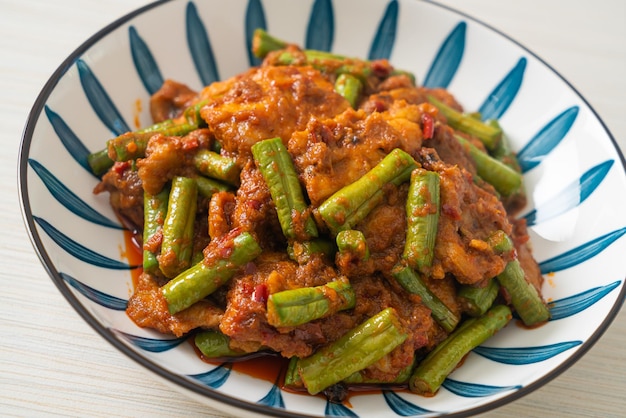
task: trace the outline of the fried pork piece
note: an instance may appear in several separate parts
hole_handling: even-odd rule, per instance
[[[532,253],[530,238],[528,235],[526,220],[522,218],[510,221],[513,223],[513,230],[512,237],[520,264],[525,273],[526,280],[533,284],[533,285],[541,295],[541,290],[544,280],[539,266]]]
[[[190,88],[186,85],[176,81],[168,79],[163,84],[158,91],[151,96],[150,103],[150,110],[152,118],[155,123],[180,116],[184,110],[197,100],[198,93]]]
[[[293,132],[304,129],[311,118],[331,118],[349,108],[349,102],[335,92],[332,83],[317,71],[310,67],[279,66],[279,67],[266,66],[253,69],[246,73],[205,89],[200,96],[209,102],[202,108],[201,115],[221,144],[224,151],[240,158],[250,158],[250,147],[258,141],[279,136],[286,142]]]
[[[136,171],[132,169],[132,164],[129,162],[118,162],[105,174],[94,190],[95,195],[104,192],[108,192],[110,205],[118,215],[124,224],[131,230],[142,230],[143,220],[143,192],[142,183]]]
[[[224,312],[207,301],[201,301],[175,315],[171,315],[168,310],[167,302],[163,296],[156,278],[150,274],[142,273],[138,278],[134,292],[128,302],[126,313],[138,326],[151,328],[167,334],[172,334],[179,337],[196,328],[217,328]]]

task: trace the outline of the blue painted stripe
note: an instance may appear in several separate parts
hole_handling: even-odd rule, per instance
[[[432,413],[433,411],[419,406],[412,403],[404,399],[394,392],[389,390],[383,390],[383,396],[387,404],[392,410],[396,414],[400,416],[406,416],[404,417],[414,416]]]
[[[398,20],[399,6],[397,0],[392,0],[389,3],[377,29],[376,33],[369,52],[368,59],[372,60],[379,59],[390,59],[390,58],[395,42]]]
[[[33,216],[35,221],[46,233],[53,241],[71,255],[80,260],[95,266],[116,270],[128,270],[136,268],[140,266],[130,265],[114,260],[99,254],[87,248],[68,237],[62,233],[45,220],[39,217]]]
[[[230,375],[232,367],[232,363],[222,363],[221,365],[207,372],[202,373],[198,374],[188,375],[188,377],[192,378],[214,389],[221,387],[228,379]]]
[[[197,72],[203,85],[208,85],[220,79],[210,40],[208,34],[204,25],[193,2],[188,2],[186,10],[186,30],[188,47],[194,63]]]
[[[114,331],[128,341],[139,348],[148,352],[159,353],[171,350],[187,340],[187,337],[183,337],[172,339],[161,339],[138,336],[117,330]]]
[[[260,65],[262,60],[253,55],[252,48],[252,42],[254,35],[254,31],[258,28],[266,30],[267,26],[265,14],[262,2],[259,0],[249,0],[247,5],[245,19],[246,46],[246,50],[248,54],[249,66],[256,66]]]
[[[263,405],[265,405],[276,408],[285,408],[285,404],[280,389],[277,385],[273,385],[272,389],[261,399],[256,403]]]
[[[145,42],[141,37],[134,26],[129,26],[129,39],[132,58],[137,72],[144,86],[150,95],[156,93],[160,88],[164,81],[159,68],[150,50]]]
[[[110,98],[102,85],[85,62],[79,58],[76,63],[81,84],[87,98],[95,113],[103,123],[111,132],[117,136],[129,131],[130,129]]]
[[[335,26],[333,5],[331,0],[315,0],[312,7],[307,28],[305,43],[305,48],[324,51],[331,51],[334,39],[334,30]]]
[[[92,287],[88,286],[65,273],[59,273],[63,280],[88,299],[102,306],[112,310],[123,311],[127,308],[127,300],[122,299],[102,292]]]
[[[572,296],[548,303],[551,315],[551,321],[559,320],[568,317],[572,316],[590,307],[603,298],[615,289],[621,284],[621,281],[617,281],[605,286],[596,287]]]
[[[548,201],[524,216],[527,221],[528,226],[538,224],[562,214],[584,202],[596,189],[603,181],[615,160],[608,160],[593,167],[583,174],[578,181],[572,183],[556,194]]]
[[[437,53],[424,79],[424,86],[430,88],[447,88],[455,75],[458,69],[464,54],[465,46],[466,29],[467,25],[465,22],[459,22],[444,41]]]
[[[82,142],[66,123],[62,117],[50,109],[50,107],[46,105],[44,109],[46,115],[55,132],[64,146],[75,160],[87,171],[92,174],[87,158],[90,152]]]
[[[459,381],[447,378],[443,382],[442,386],[451,392],[459,396],[473,398],[491,396],[503,392],[522,389],[522,385],[506,386],[496,386],[479,384]]]
[[[517,95],[522,83],[527,62],[526,58],[521,58],[514,67],[496,87],[489,95],[484,103],[480,106],[479,111],[483,120],[498,119],[505,113]]]
[[[538,264],[542,274],[554,273],[580,264],[597,255],[626,233],[626,227],[614,231],[599,237],[564,253],[560,255],[544,261]]]
[[[564,342],[548,345],[531,347],[509,348],[486,347],[482,346],[477,347],[472,351],[495,362],[512,365],[525,365],[544,361],[582,344],[582,341],[572,341]]]
[[[29,158],[28,162],[38,176],[54,198],[65,207],[73,213],[82,218],[96,224],[116,229],[125,229],[118,223],[110,220],[102,215],[87,204],[71,191],[48,170],[37,161]]]
[[[358,417],[358,415],[350,409],[344,405],[328,401],[326,402],[325,415],[327,417]]]
[[[576,119],[579,112],[578,106],[572,106],[558,115],[547,124],[518,152],[517,156],[522,172],[526,172],[540,164],[545,157],[559,144],[569,131]]]

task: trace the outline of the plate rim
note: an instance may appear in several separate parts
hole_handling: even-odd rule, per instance
[[[101,323],[87,309],[70,290],[52,262],[37,230],[32,213],[28,192],[28,158],[35,128],[47,100],[62,77],[88,49],[115,30],[134,18],[167,3],[191,0],[156,0],[129,12],[107,24],[85,40],[67,56],[47,80],[35,100],[29,112],[22,132],[18,155],[18,194],[22,218],[32,245],[42,265],[60,292],[79,315],[103,338],[114,347],[140,365],[178,388],[180,387],[204,398],[242,410],[281,417],[310,417],[299,413],[283,410],[242,400],[210,388],[196,384],[168,370],[130,348],[120,340],[112,330]],[[465,417],[494,410],[523,397],[546,385],[575,364],[594,346],[616,318],[626,299],[626,284],[623,284],[617,299],[602,322],[573,354],[547,374],[515,391],[489,403],[447,415],[451,417]],[[623,173],[626,176],[626,160],[615,138],[601,117],[583,95],[551,65],[531,50],[507,34],[485,22],[450,6],[441,4],[435,0],[408,0],[428,3],[480,25],[517,46],[537,60],[561,80],[585,105],[593,115],[606,134],[620,160]]]

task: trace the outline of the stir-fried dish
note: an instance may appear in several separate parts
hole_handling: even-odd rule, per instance
[[[386,60],[368,61],[299,48],[257,30],[252,48],[263,64],[227,80],[213,83],[198,92],[170,79],[151,97],[150,108],[155,125],[108,140],[107,148],[90,156],[91,169],[103,178],[94,192],[109,192],[112,207],[127,226],[135,232],[143,253],[143,269],[128,304],[127,314],[139,326],[178,336],[189,335],[205,358],[236,361],[261,352],[290,359],[284,386],[341,399],[353,384],[406,385],[414,392],[431,397],[467,353],[510,322],[513,312],[528,326],[548,321],[550,314],[541,296],[542,276],[534,259],[524,221],[514,217],[525,203],[524,187],[516,160],[497,121],[482,122],[479,115],[467,113],[447,90],[419,87],[410,73],[395,68]]]

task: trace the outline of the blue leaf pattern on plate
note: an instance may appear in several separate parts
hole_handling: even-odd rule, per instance
[[[596,287],[572,296],[547,303],[551,314],[551,321],[562,319],[576,314],[588,308],[600,300],[620,285],[622,281],[617,281],[606,286]]]
[[[44,108],[46,115],[55,132],[64,146],[76,161],[86,170],[91,174],[92,173],[88,163],[87,157],[90,153],[90,152],[65,122],[62,117],[53,111],[46,105]]]
[[[442,386],[454,394],[465,397],[482,397],[491,396],[502,392],[520,389],[522,385],[506,386],[495,386],[464,382],[459,381],[447,378],[443,382]]]
[[[369,52],[368,59],[372,60],[379,59],[389,59],[391,55],[395,41],[397,27],[399,6],[397,0],[392,0],[387,7],[384,16],[380,22]]]
[[[452,31],[445,40],[438,51],[428,71],[423,84],[425,87],[432,88],[440,87],[447,88],[452,80],[457,71],[464,54],[466,30],[467,24],[461,21]]]
[[[586,200],[601,183],[613,164],[615,160],[608,160],[597,165],[590,169],[581,176],[579,180],[567,186],[560,192],[551,197],[551,199],[539,207],[534,209],[524,216],[529,227],[560,215],[577,206]]]
[[[245,19],[246,45],[246,49],[250,66],[259,66],[262,60],[253,55],[252,50],[252,43],[254,32],[257,28],[267,29],[266,19],[263,6],[260,0],[249,0],[247,6]]]
[[[491,360],[504,364],[517,365],[522,365],[535,363],[544,361],[555,356],[582,344],[582,341],[569,341],[543,346],[511,348],[486,347],[482,346],[476,347],[473,352]]]
[[[526,172],[540,164],[543,159],[557,146],[566,135],[575,121],[577,117],[579,110],[578,106],[572,106],[557,116],[546,125],[517,153],[517,156],[522,172]]]
[[[130,334],[117,330],[115,332],[134,345],[143,350],[156,353],[164,352],[172,349],[178,346],[186,340],[186,337],[171,339],[161,339],[138,336]]]
[[[416,405],[404,399],[394,392],[389,390],[382,390],[383,396],[387,404],[397,415],[402,416],[414,416],[433,412],[429,410]]]
[[[95,266],[117,270],[128,270],[137,268],[139,266],[132,266],[109,258],[101,255],[79,244],[59,231],[45,220],[39,217],[33,216],[33,218],[40,227],[47,233],[50,238],[68,253],[80,260]]]
[[[232,363],[224,363],[219,366],[207,372],[202,373],[198,374],[188,375],[188,377],[192,378],[214,389],[221,387],[228,379],[230,375],[232,367]]]
[[[129,37],[131,53],[136,70],[144,86],[150,95],[154,94],[163,84],[163,78],[157,64],[146,43],[140,36],[134,26],[129,26]]]
[[[93,209],[71,191],[41,164],[35,160],[29,159],[29,164],[40,178],[46,187],[59,203],[78,216],[93,223],[112,228],[119,229],[124,229],[121,225],[108,219]]]
[[[106,308],[118,311],[124,311],[127,306],[127,300],[122,299],[105,293],[92,287],[88,286],[65,273],[59,272],[60,275],[66,283],[67,283],[88,299]]]
[[[120,135],[126,132],[130,131],[130,129],[115,106],[105,90],[99,81],[88,66],[82,59],[78,59],[76,63],[82,88],[89,102],[96,114],[100,119],[111,131],[114,135]]]
[[[515,98],[521,86],[523,79],[527,61],[525,58],[521,58],[516,65],[496,87],[490,94],[486,100],[479,109],[482,120],[499,119],[507,110]]]
[[[307,30],[305,42],[305,48],[324,51],[331,51],[334,38],[334,12],[331,0],[315,0],[311,10]]]
[[[560,255],[544,261],[538,264],[542,274],[552,273],[578,265],[600,253],[601,252],[626,233],[626,228],[622,228],[597,238]]]
[[[203,85],[208,85],[220,79],[210,41],[205,27],[199,15],[196,7],[193,2],[188,2],[186,10],[186,18],[187,40],[188,46],[197,72]]]
[[[261,399],[257,403],[277,408],[285,408],[285,406],[281,391],[277,385],[273,385],[272,389]]]
[[[359,416],[347,407],[342,404],[333,403],[327,401],[325,411],[325,417],[357,417]]]

